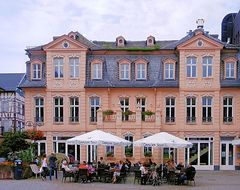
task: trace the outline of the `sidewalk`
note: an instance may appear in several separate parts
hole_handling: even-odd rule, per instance
[[[126,184],[95,183],[86,183],[88,184],[75,183],[67,181],[63,183],[60,178],[57,180],[49,181],[51,180],[42,181],[39,177],[39,179],[15,180],[0,180],[0,190],[24,190],[28,189],[37,190],[79,190],[79,189],[84,190],[129,190],[127,189],[134,190],[143,190],[147,189],[152,190],[158,190],[181,189],[186,189],[203,190],[207,189],[216,190],[236,190],[240,189],[240,171],[197,171],[195,180],[196,182],[196,186],[192,186],[190,185],[186,186],[182,186],[163,184],[159,186],[154,187],[150,185],[143,186],[138,184],[133,185],[133,177],[130,177],[126,182]]]

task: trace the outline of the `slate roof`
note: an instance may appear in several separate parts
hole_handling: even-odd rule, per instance
[[[30,81],[26,75],[25,75],[22,81],[19,85],[19,87],[23,88],[28,87],[26,88],[38,87],[42,88],[46,87],[46,80],[47,79],[43,78],[40,80],[32,80]]]
[[[16,91],[25,74],[23,73],[0,73],[0,88],[4,90],[5,91]]]
[[[92,48],[92,50],[105,50],[107,49],[112,50],[116,49],[117,50],[124,50],[130,48],[144,48],[154,49],[158,50],[159,49],[174,49],[175,47],[176,46],[171,46],[176,43],[177,40],[166,40],[164,41],[156,41],[154,46],[152,48],[151,46],[147,46],[146,41],[126,41],[126,43],[124,47],[120,47],[116,45],[116,42],[102,41],[93,41],[93,43],[97,45],[97,48]]]
[[[90,55],[87,57],[86,74],[86,80],[85,87],[88,88],[146,88],[169,87],[174,87],[172,88],[178,87],[179,80],[178,79],[178,73],[176,76],[176,80],[164,80],[163,74],[163,61],[167,58],[173,58],[177,63],[178,58],[175,54],[169,55],[143,55],[145,54],[139,55],[127,55],[127,54],[123,56],[121,55]],[[120,80],[118,70],[119,70],[118,65],[118,61],[123,57],[132,61],[139,59],[145,59],[149,61],[147,68],[147,80],[135,80],[135,67],[133,63],[131,66],[131,74],[130,72],[131,79],[127,80]],[[103,75],[101,80],[95,80],[91,79],[91,61],[94,59],[99,59],[104,60],[103,65]],[[178,71],[178,66],[176,66],[176,74]]]

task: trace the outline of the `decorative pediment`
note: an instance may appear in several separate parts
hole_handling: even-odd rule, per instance
[[[168,63],[176,63],[176,60],[172,58],[167,58],[163,60],[163,64],[164,62],[165,64]]]
[[[126,63],[130,64],[132,61],[126,58],[123,58],[119,60],[118,59],[118,63],[122,64]]]
[[[42,48],[45,50],[76,50],[85,50],[85,52],[88,48],[87,46],[76,40],[72,38],[67,35],[62,35],[64,36],[59,37],[53,41],[47,44]]]
[[[222,49],[224,45],[217,41],[206,36],[201,32],[197,32],[194,34],[196,35],[191,38],[185,41],[177,46],[177,49]]]
[[[150,62],[144,58],[140,58],[136,60],[133,62],[138,63],[142,63],[146,64]]]

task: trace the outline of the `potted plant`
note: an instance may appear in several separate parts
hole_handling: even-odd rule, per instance
[[[151,116],[155,114],[155,113],[149,110],[145,111],[142,113],[142,114],[146,116]]]
[[[113,115],[114,113],[114,111],[110,109],[103,111],[103,115],[105,116],[109,115]]]
[[[145,151],[144,154],[145,157],[151,157],[152,156],[152,152],[150,151]]]
[[[106,155],[108,157],[113,157],[114,155],[114,153],[112,152],[107,152]]]
[[[126,110],[125,112],[122,112],[123,115],[128,116],[134,114],[132,113],[135,113],[130,110]]]

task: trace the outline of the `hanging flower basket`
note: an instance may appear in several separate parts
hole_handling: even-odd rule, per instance
[[[34,141],[38,140],[42,140],[44,136],[44,133],[42,131],[33,129],[29,129],[28,131],[27,129],[27,134],[28,138]]]

